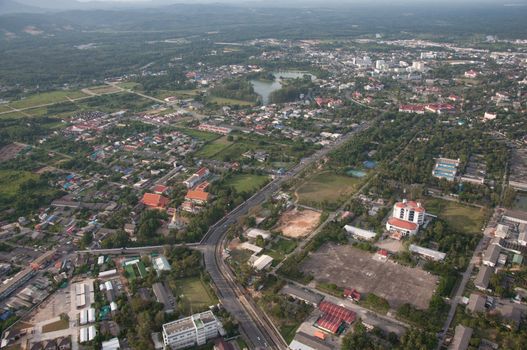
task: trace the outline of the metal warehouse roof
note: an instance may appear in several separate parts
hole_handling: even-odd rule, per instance
[[[356,314],[354,312],[343,307],[326,301],[322,301],[319,306],[319,308],[321,311],[333,316],[340,318],[344,321],[350,324],[355,320],[355,316]]]
[[[318,327],[329,332],[333,333],[337,333],[339,329],[343,322],[343,319],[340,318],[329,314],[324,314],[323,316],[318,319],[316,323]]]

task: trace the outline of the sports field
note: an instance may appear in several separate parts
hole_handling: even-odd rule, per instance
[[[196,310],[203,310],[214,304],[216,304],[218,300],[209,290],[199,277],[191,277],[193,278],[176,279],[175,296],[179,296],[182,299],[187,312],[196,312]]]
[[[484,209],[461,204],[457,202],[434,198],[430,198],[425,200],[424,206],[429,213],[436,215],[446,221],[453,230],[465,233],[480,233],[482,228],[485,217],[485,213]]]
[[[333,206],[342,202],[345,200],[357,190],[362,182],[361,179],[345,175],[340,175],[333,172],[326,171],[310,176],[296,191],[297,198],[299,203],[305,205],[320,208],[325,207],[325,204]]]

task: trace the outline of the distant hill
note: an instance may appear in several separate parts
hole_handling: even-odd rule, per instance
[[[14,0],[0,0],[0,15],[14,13],[35,13],[44,12],[41,8],[34,6],[23,4],[18,2]]]

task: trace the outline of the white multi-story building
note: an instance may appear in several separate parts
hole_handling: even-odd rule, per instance
[[[208,340],[218,336],[220,328],[220,323],[211,311],[207,311],[202,313],[192,315],[163,325],[163,341],[166,346],[174,350],[179,349],[183,349],[188,347],[204,345]]]
[[[386,224],[387,231],[396,231],[406,235],[408,234],[413,235],[417,233],[420,225],[424,223],[425,214],[425,210],[419,202],[403,200],[402,202],[398,202],[394,204],[392,217],[389,218]]]

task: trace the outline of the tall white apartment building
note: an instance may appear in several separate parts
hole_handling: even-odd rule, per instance
[[[204,345],[207,341],[218,336],[220,327],[220,323],[219,322],[211,311],[207,311],[202,313],[192,315],[163,325],[163,341],[166,346],[174,350],[179,349],[183,349],[188,347]]]
[[[419,202],[403,200],[402,202],[398,202],[394,205],[392,217],[389,218],[386,225],[387,231],[396,231],[406,235],[408,234],[413,235],[417,233],[419,226],[424,223],[425,215],[425,210]]]

